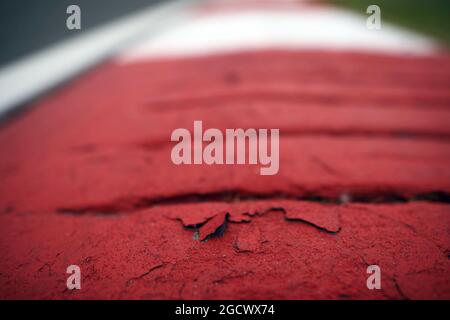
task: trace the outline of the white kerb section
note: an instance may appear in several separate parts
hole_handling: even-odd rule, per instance
[[[174,56],[200,55],[245,50],[269,48],[292,49],[315,49],[348,50],[391,53],[396,54],[429,54],[435,52],[438,48],[437,44],[428,38],[383,22],[381,30],[369,30],[366,25],[367,16],[331,7],[301,7],[293,10],[244,10],[207,13],[201,12],[183,23],[155,37],[150,37],[139,44],[127,50],[119,58],[120,63],[129,63],[147,59]]]

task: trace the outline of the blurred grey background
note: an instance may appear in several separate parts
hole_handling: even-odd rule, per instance
[[[172,2],[169,0],[1,0],[0,5],[0,67],[1,67],[28,54],[64,39],[75,37],[90,30],[94,27],[149,6],[164,2]],[[81,10],[82,30],[67,30],[66,25],[66,20],[68,16],[65,9],[72,4],[80,5]]]

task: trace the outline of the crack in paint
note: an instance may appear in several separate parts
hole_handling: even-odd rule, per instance
[[[153,266],[146,272],[136,277],[131,278],[127,280],[126,285],[128,286],[135,282],[137,280],[139,280],[145,277],[151,273],[155,270],[160,268],[163,267],[164,264],[162,263],[160,263]]]
[[[325,203],[338,205],[348,203],[403,203],[415,201],[425,201],[443,203],[450,203],[450,194],[444,191],[436,191],[416,194],[410,197],[406,197],[393,192],[355,193],[351,194],[347,193],[342,193],[340,197],[324,197],[311,194],[304,196],[297,196],[293,194],[277,192],[268,194],[246,192],[231,189],[226,191],[206,193],[191,193],[181,194],[165,197],[156,197],[152,198],[142,197],[133,197],[123,198],[104,203],[88,205],[65,207],[58,208],[57,213],[78,215],[87,214],[110,215],[158,206],[164,206],[180,204],[216,202],[234,203],[239,202],[245,202],[259,200],[291,200]],[[343,195],[346,200],[342,202]]]
[[[215,214],[213,213],[209,216],[198,217],[194,224],[191,216],[187,213],[167,215],[166,217],[170,219],[174,219],[180,222],[185,228],[194,230],[193,239],[205,242],[213,238],[222,236],[226,229],[227,223],[250,223],[252,218],[265,215],[271,212],[279,212],[283,213],[285,221],[292,222],[297,222],[305,224],[315,228],[320,231],[334,235],[341,231],[339,215],[333,208],[320,207],[313,211],[311,210],[307,211],[302,209],[299,203],[299,208],[295,208],[295,203],[292,202],[284,207],[276,207],[269,204],[257,204],[260,208],[250,212],[238,209],[226,211],[221,211]],[[236,217],[248,216],[249,220],[236,219]],[[214,208],[209,211],[214,212]]]
[[[223,235],[228,223],[250,223],[253,217],[263,215],[273,211],[278,211],[283,213],[285,221],[303,223],[323,232],[334,235],[340,232],[342,228],[340,224],[339,209],[349,202],[362,202],[385,203],[392,203],[422,200],[445,202],[449,200],[450,196],[443,192],[437,192],[419,195],[406,199],[393,194],[382,196],[378,194],[371,197],[353,196],[345,197],[345,201],[340,201],[332,198],[310,197],[297,197],[293,195],[280,193],[262,194],[254,194],[234,190],[221,192],[201,194],[184,194],[163,198],[151,198],[139,197],[124,199],[109,203],[82,207],[62,208],[57,212],[79,215],[87,214],[114,215],[132,211],[147,209],[154,207],[168,208],[169,212],[165,217],[180,221],[185,228],[194,230],[193,239],[203,242]],[[180,210],[180,207],[205,204],[209,204],[208,208],[199,214],[198,209],[189,208],[192,212]],[[302,207],[305,203],[313,206],[313,210]],[[215,208],[216,204],[221,208]]]

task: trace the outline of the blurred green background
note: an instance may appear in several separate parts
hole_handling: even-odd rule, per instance
[[[391,22],[401,26],[409,28],[430,36],[442,41],[446,46],[450,46],[450,0],[360,0],[326,0],[330,3],[351,9],[364,15],[368,6],[373,4],[379,6],[381,10],[381,15],[382,21]]]

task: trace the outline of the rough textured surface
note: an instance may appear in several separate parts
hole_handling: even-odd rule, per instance
[[[3,125],[0,132],[0,298],[250,298],[395,299],[450,298],[449,250],[450,246],[450,126],[450,59],[446,56],[426,57],[399,57],[350,53],[265,51],[178,60],[159,61],[120,66],[112,63],[101,66],[39,101],[24,114]],[[203,120],[204,127],[229,128],[280,128],[280,173],[275,176],[259,176],[257,166],[174,166],[170,159],[170,133],[180,126],[192,130],[193,120]],[[82,291],[66,290],[66,267],[76,263],[82,268]],[[377,263],[382,271],[382,290],[367,290],[366,266]]]

